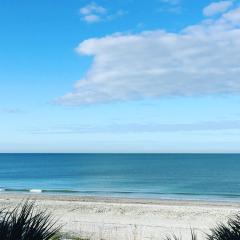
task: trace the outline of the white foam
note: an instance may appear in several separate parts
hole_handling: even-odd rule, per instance
[[[0,192],[2,192],[6,190],[2,188],[1,189],[0,187]]]
[[[40,189],[30,189],[29,191],[33,193],[42,193],[42,190]]]

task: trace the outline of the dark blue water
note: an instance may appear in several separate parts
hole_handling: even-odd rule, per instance
[[[53,193],[66,193],[86,195],[116,196],[133,197],[158,198],[208,199],[240,199],[240,154],[0,154],[0,189],[7,191],[29,191],[29,189],[40,189],[46,192]]]

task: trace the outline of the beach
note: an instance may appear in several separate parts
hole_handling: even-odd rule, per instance
[[[158,239],[162,239],[168,235],[174,234],[190,239],[190,228],[194,229],[200,239],[204,239],[204,233],[208,232],[209,228],[216,226],[217,223],[226,221],[228,217],[237,213],[240,208],[240,202],[223,202],[188,200],[161,200],[120,198],[100,197],[87,197],[63,195],[27,194],[5,193],[0,193],[0,203],[2,208],[7,207],[12,207],[26,199],[30,199],[36,201],[36,205],[40,208],[46,209],[51,212],[58,221],[58,223],[63,225],[62,232],[76,236],[97,240],[103,239],[110,240],[120,240],[124,239],[129,240]]]

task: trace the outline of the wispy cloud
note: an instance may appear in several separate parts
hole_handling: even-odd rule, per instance
[[[79,11],[81,15],[83,20],[88,23],[93,23],[101,21],[107,13],[107,9],[99,5],[98,5],[94,2],[91,3],[81,8],[80,9]]]
[[[31,132],[34,134],[83,134],[106,133],[146,133],[151,132],[149,133],[164,132],[176,132],[209,131],[235,130],[240,130],[240,123],[239,119],[234,121],[210,121],[191,123],[161,124],[151,123],[141,124],[137,123],[119,124],[104,125],[100,126],[94,125],[67,126],[63,127],[46,129],[36,129]]]
[[[92,13],[100,14],[104,14],[108,11],[103,7],[98,5],[94,2],[90,3],[89,5],[85,5],[87,6],[81,8],[80,11],[81,14],[85,15],[94,14]]]
[[[240,94],[240,40],[240,8],[236,7],[216,18],[212,19],[208,18],[197,25],[187,27],[176,33],[167,32],[163,30],[149,31],[136,34],[115,34],[101,38],[94,38],[86,40],[80,43],[76,50],[80,54],[89,56],[93,56],[93,62],[90,68],[83,78],[75,84],[73,91],[55,100],[58,104],[69,105],[77,105],[141,99],[157,98],[167,96],[192,96],[222,94]]]
[[[79,11],[83,21],[84,21],[87,23],[96,23],[102,21],[107,21],[112,20],[125,14],[125,11],[121,10],[119,10],[116,12],[112,14],[104,7],[99,5],[94,2],[91,3],[81,8],[80,9]]]
[[[0,108],[0,112],[8,114],[21,114],[26,112],[22,110],[17,108]]]
[[[217,2],[214,2],[209,5],[203,9],[203,14],[206,16],[213,16],[220,13],[226,12],[233,4],[233,2],[231,1],[221,1]]]

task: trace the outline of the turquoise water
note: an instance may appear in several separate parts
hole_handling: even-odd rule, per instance
[[[0,154],[0,189],[3,191],[18,191],[27,192],[31,189],[38,189],[43,192],[54,193],[87,195],[100,196],[113,196],[134,197],[155,198],[200,199],[217,199],[221,200],[228,199],[240,200],[240,154]]]

